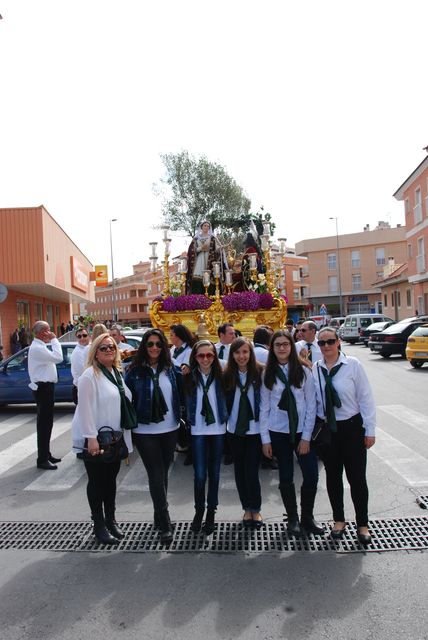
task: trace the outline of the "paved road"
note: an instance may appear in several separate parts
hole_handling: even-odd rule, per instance
[[[94,637],[159,638],[307,638],[428,638],[426,609],[428,568],[426,552],[342,555],[327,553],[295,553],[248,555],[161,554],[60,554],[32,551],[1,551],[2,570],[0,577],[0,616],[3,623],[2,640],[34,638],[80,638],[89,634]],[[415,502],[416,493],[428,493],[428,413],[426,399],[428,368],[416,371],[403,359],[384,360],[358,345],[344,347],[347,353],[361,358],[372,383],[378,407],[378,434],[376,446],[369,453],[370,512],[373,519],[424,515]],[[72,408],[65,406],[57,410],[52,451],[64,458],[57,472],[39,472],[35,467],[34,409],[30,407],[8,407],[0,410],[0,442],[1,520],[79,520],[88,518],[83,467],[69,451]],[[146,477],[139,459],[133,454],[129,468],[123,466],[119,479],[118,516],[121,520],[150,520],[152,513]],[[178,454],[170,475],[170,501],[173,518],[189,520],[192,514],[192,471]],[[232,521],[241,518],[231,467],[222,465],[219,519]],[[283,512],[277,489],[277,473],[262,470],[263,514],[268,521],[281,520]],[[316,510],[318,518],[325,520],[331,517],[322,472]],[[348,518],[353,518],[348,495]]]

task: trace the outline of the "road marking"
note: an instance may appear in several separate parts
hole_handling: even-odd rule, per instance
[[[35,431],[33,434],[8,447],[0,452],[0,475],[4,474],[16,465],[21,463],[26,458],[33,454],[37,451],[37,435]],[[53,432],[53,442],[70,429],[72,417],[68,416],[64,416],[55,422]]]
[[[23,425],[31,421],[36,421],[36,416],[27,414],[17,414],[5,420],[0,423],[0,435],[3,435],[13,430],[18,427]]]
[[[393,417],[424,434],[428,435],[428,416],[402,405],[382,405],[377,408],[383,412]]]
[[[32,483],[25,487],[24,491],[62,491],[70,489],[77,483],[86,472],[85,467],[82,460],[77,459],[75,452],[71,452],[61,459],[63,460],[58,464],[58,468],[53,474],[47,473],[41,475]]]
[[[376,431],[376,444],[370,451],[402,477],[406,482],[412,486],[419,486],[428,484],[428,460],[416,452],[382,430],[378,428]]]

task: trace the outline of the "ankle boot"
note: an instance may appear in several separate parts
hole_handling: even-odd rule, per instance
[[[190,526],[191,531],[194,533],[199,533],[201,530],[202,522],[204,514],[205,509],[197,509],[196,508],[194,517],[192,522]]]
[[[172,526],[168,510],[164,510],[166,511],[159,515],[160,532],[159,535],[160,543],[163,545],[167,545],[171,543],[173,539],[173,535]]]
[[[115,505],[105,505],[105,523],[106,527],[113,537],[119,539],[123,539],[125,535],[118,525],[115,519]]]
[[[297,537],[301,535],[301,530],[297,510],[297,505],[296,498],[294,483],[279,485],[280,492],[287,515],[287,523],[286,527],[289,534]]]
[[[154,511],[153,520],[153,528],[157,530],[160,530],[160,517],[158,513],[159,512]]]
[[[215,509],[212,509],[208,508],[206,517],[205,522],[203,528],[203,530],[206,535],[210,535],[214,531],[215,523]]]
[[[316,489],[307,489],[301,488],[301,526],[305,529],[306,533],[311,533],[315,535],[323,535],[325,531],[324,527],[315,520],[313,516],[313,511],[316,493]]]
[[[93,521],[94,523],[93,528],[93,532],[97,540],[100,544],[109,545],[118,545],[120,540],[111,535],[110,531],[107,529],[103,515],[93,515]]]

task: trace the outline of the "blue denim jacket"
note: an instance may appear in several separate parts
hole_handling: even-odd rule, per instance
[[[260,411],[260,402],[261,396],[260,387],[253,384],[254,394],[254,418],[257,423],[259,421]],[[230,415],[233,405],[235,396],[236,388],[226,393],[226,403],[228,414]]]
[[[228,415],[224,390],[219,380],[214,381],[215,386],[217,405],[219,418],[221,425],[227,421]],[[193,426],[195,425],[196,408],[197,400],[197,392],[196,394],[197,387],[195,381],[195,392],[190,395],[186,394],[187,421]],[[194,379],[196,381],[195,376]],[[188,374],[191,375],[195,374]]]
[[[151,377],[147,367],[133,367],[127,371],[125,378],[125,382],[132,393],[132,400],[137,412],[138,423],[143,424],[149,424],[151,416]],[[181,417],[181,407],[182,403],[181,398],[181,386],[177,379],[177,375],[173,367],[165,370],[165,371],[171,383],[172,389],[172,405],[175,417],[178,423]]]

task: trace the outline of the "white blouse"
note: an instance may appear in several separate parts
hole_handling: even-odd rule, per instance
[[[227,426],[227,431],[231,433],[235,433],[239,410],[239,406],[241,394],[241,389],[237,385],[235,392],[234,400]],[[245,435],[255,435],[260,434],[260,423],[254,419],[249,421],[249,429]],[[255,413],[255,406],[254,389],[253,385],[250,385],[247,393],[254,415]],[[247,373],[239,373],[241,384],[244,386],[246,382]]]
[[[203,392],[201,385],[198,384],[196,393],[197,393],[195,424],[191,426],[191,435],[223,435],[226,431],[226,423],[220,424],[217,404],[215,380],[213,381],[208,390],[208,396],[214,415],[216,422],[210,425],[206,425],[205,416],[201,416]],[[209,376],[207,375],[201,374],[206,385]]]

